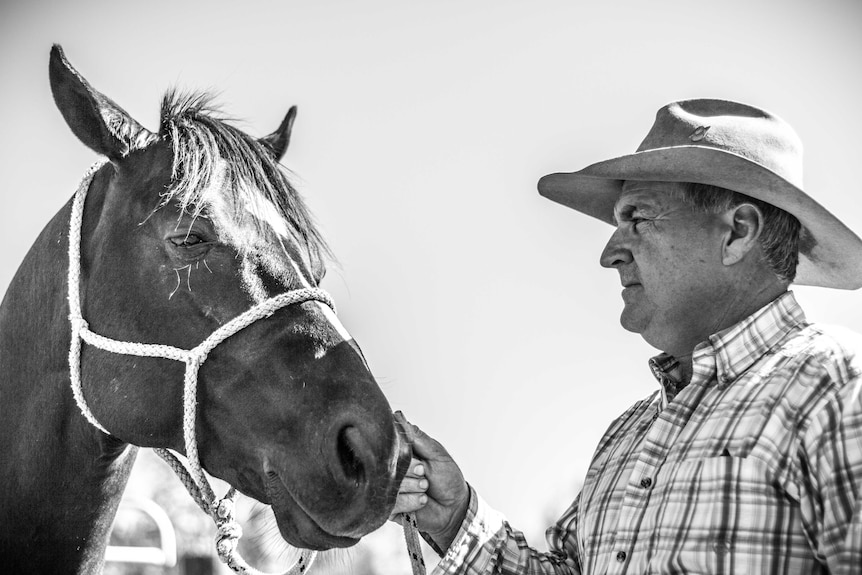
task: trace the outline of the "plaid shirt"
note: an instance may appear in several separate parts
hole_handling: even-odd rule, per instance
[[[434,573],[616,573],[862,573],[862,337],[837,329],[826,330],[808,323],[790,291],[740,323],[709,338],[694,350],[692,382],[677,392],[672,375],[677,362],[663,353],[649,362],[662,388],[633,406],[611,424],[595,453],[581,493],[555,526],[548,530],[549,553],[542,553],[529,548],[522,535],[472,490],[470,508],[458,534]]]

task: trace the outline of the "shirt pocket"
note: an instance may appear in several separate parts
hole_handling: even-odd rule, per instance
[[[649,572],[663,573],[679,569],[692,573],[704,572],[719,573],[742,569],[743,573],[769,562],[769,554],[787,552],[787,546],[799,535],[798,505],[774,479],[774,474],[765,461],[751,457],[740,458],[727,455],[700,459],[666,463],[658,476],[654,492],[649,504],[644,533],[649,533]]]

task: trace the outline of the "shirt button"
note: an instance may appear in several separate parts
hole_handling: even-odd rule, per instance
[[[652,481],[650,477],[646,477],[642,479],[641,478],[640,485],[641,487],[646,489],[650,487],[652,485]]]
[[[627,556],[626,552],[622,551],[619,551],[616,556],[616,560],[619,562],[623,562],[625,561]]]
[[[720,379],[721,383],[726,384],[727,384],[731,383],[732,379],[729,375],[725,374],[721,374]]]

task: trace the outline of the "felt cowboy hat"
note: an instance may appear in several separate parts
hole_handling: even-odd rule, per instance
[[[557,173],[544,176],[538,183],[539,193],[552,200],[609,223],[613,224],[613,208],[625,180],[691,182],[720,186],[769,203],[790,213],[798,219],[813,241],[810,248],[801,253],[795,282],[799,284],[851,289],[862,287],[862,240],[836,217],[802,190],[802,145],[794,130],[785,122],[766,111],[740,103],[710,99],[695,99],[670,103],[658,111],[653,126],[635,153],[596,163],[574,173]]]

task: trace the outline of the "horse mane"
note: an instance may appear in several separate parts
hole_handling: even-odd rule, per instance
[[[231,244],[244,257],[261,257],[261,251],[283,243],[285,237],[291,237],[308,251],[312,267],[324,266],[323,262],[332,259],[332,254],[304,203],[271,150],[266,144],[235,127],[213,102],[214,96],[205,92],[182,93],[171,89],[164,96],[161,107],[159,137],[169,142],[173,147],[172,184],[162,194],[160,208],[175,201],[182,211],[196,217],[207,217],[213,222],[221,238]]]

